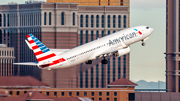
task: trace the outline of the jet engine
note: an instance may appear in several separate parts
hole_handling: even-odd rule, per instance
[[[119,57],[126,54],[130,52],[130,47],[126,47],[128,48],[121,49],[117,51],[117,52],[113,54],[114,56]]]

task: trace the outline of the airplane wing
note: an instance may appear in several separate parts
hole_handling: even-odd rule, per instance
[[[28,65],[37,66],[38,62],[24,62],[20,63],[12,63],[15,65]]]

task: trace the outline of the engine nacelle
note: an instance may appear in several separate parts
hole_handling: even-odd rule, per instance
[[[118,50],[115,54],[114,52],[114,56],[119,57],[126,54],[130,52],[130,47],[128,47],[126,48]]]

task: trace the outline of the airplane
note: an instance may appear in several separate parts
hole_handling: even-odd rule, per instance
[[[38,62],[32,62],[16,63],[13,64],[17,65],[34,65],[40,68],[41,69],[45,69],[49,70],[54,69],[71,67],[85,62],[88,65],[92,64],[92,60],[94,60],[98,58],[102,58],[104,59],[100,62],[103,64],[107,64],[108,62],[105,57],[112,55],[118,57],[122,56],[130,52],[130,45],[139,41],[142,41],[142,46],[146,46],[145,45],[144,41],[152,34],[153,30],[154,29],[147,26],[136,26],[134,27],[133,27],[121,30],[114,33],[95,40],[71,49],[50,49],[48,48],[35,37],[34,35],[30,34],[26,35],[28,40],[29,41],[25,40],[26,43],[31,50],[33,50]]]

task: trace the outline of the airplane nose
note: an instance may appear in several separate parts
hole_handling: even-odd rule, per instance
[[[151,34],[154,30],[153,28],[150,28],[150,29]]]

